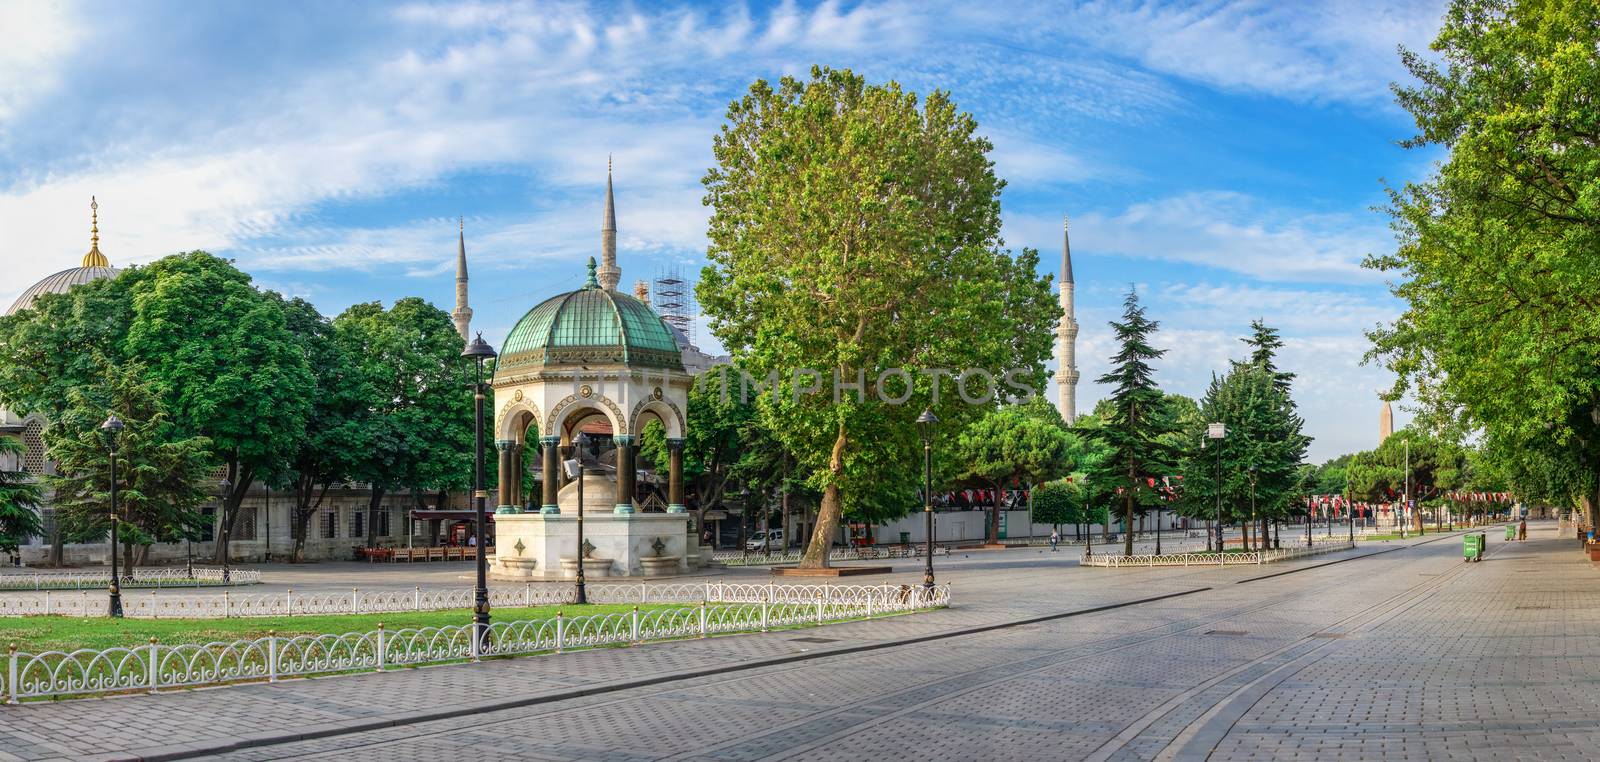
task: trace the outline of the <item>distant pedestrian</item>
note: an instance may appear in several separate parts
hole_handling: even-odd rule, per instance
[[[1057,552],[1060,539],[1059,530],[1053,530],[1050,537],[1051,552]]]
[[[475,535],[473,535],[468,537],[467,544],[468,547],[476,547],[477,543]]]
[[[1527,531],[1526,518],[1519,520],[1518,531],[1518,535],[1517,539],[1520,541],[1526,541]]]

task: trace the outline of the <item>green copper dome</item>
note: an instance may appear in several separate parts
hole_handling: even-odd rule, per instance
[[[582,289],[553,297],[536,306],[522,317],[508,334],[498,360],[496,376],[500,377],[550,366],[596,364],[616,364],[677,370],[682,370],[681,351],[667,324],[646,304],[631,296],[600,288],[596,279],[596,263],[591,257],[587,284]]]

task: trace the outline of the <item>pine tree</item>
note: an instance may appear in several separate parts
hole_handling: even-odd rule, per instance
[[[1132,555],[1135,506],[1142,496],[1154,497],[1153,491],[1139,488],[1158,476],[1151,468],[1164,462],[1165,446],[1158,440],[1164,429],[1160,411],[1165,397],[1154,381],[1150,362],[1164,355],[1166,350],[1154,349],[1148,339],[1159,327],[1158,323],[1147,318],[1135,291],[1130,289],[1124,301],[1123,321],[1110,323],[1121,349],[1112,357],[1113,369],[1096,381],[1115,386],[1108,400],[1109,414],[1101,433],[1112,452],[1106,463],[1108,481],[1121,483],[1124,514],[1125,555]]]
[[[26,472],[0,469],[0,552],[14,553],[28,537],[44,533],[37,509],[41,498],[38,485],[31,480]],[[17,439],[5,437],[0,439],[0,456],[19,457],[23,448]]]

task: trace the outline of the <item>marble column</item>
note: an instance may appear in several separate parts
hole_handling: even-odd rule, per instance
[[[670,456],[668,500],[669,504],[668,513],[685,513],[687,509],[684,503],[683,478],[683,451],[685,440],[681,438],[668,438],[666,442],[668,446]]]
[[[636,492],[636,482],[637,472],[634,455],[633,438],[628,435],[617,435],[612,438],[616,448],[617,482],[617,493],[614,514],[634,514],[633,498]]]
[[[558,493],[560,483],[559,436],[540,437],[542,460],[542,514],[559,514]]]
[[[509,440],[498,440],[494,443],[498,451],[498,496],[499,504],[495,511],[497,513],[506,514],[518,512],[516,494],[518,485],[514,465],[514,454],[516,447],[516,442]]]

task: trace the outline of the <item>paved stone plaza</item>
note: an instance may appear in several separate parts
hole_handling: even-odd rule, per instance
[[[1527,759],[1600,757],[1600,695],[1593,691],[1600,626],[1592,569],[1547,525],[1535,525],[1528,543],[1503,543],[1493,531],[1485,563],[1463,564],[1459,537],[1364,545],[1356,551],[1264,567],[1078,570],[1073,553],[1032,549],[959,555],[941,563],[941,579],[955,583],[956,608],[885,621],[368,675],[0,709],[0,759],[189,755],[242,759],[321,758],[437,759],[469,754],[504,759],[1325,759]],[[1039,618],[1165,595],[1172,597],[1091,613]],[[902,561],[890,581],[913,582],[916,570]]]

